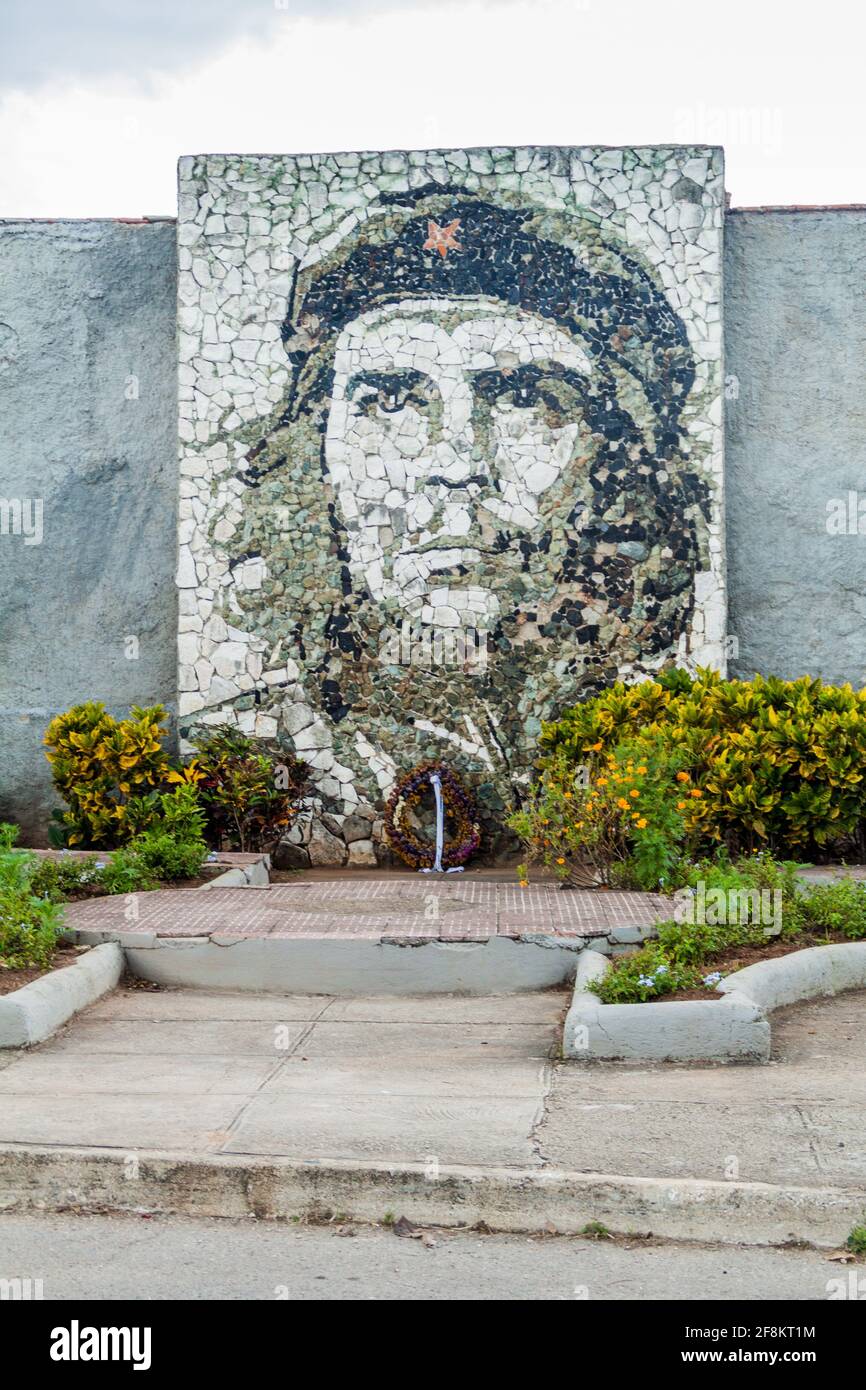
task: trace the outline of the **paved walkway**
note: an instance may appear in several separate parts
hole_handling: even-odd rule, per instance
[[[772,1014],[773,1062],[764,1066],[643,1065],[600,1064],[588,1068],[559,1066],[536,1139],[548,1164],[619,1174],[844,1188],[866,1187],[866,993],[853,992],[776,1011]]]
[[[606,936],[619,927],[647,928],[671,915],[670,901],[659,895],[616,891],[561,890],[554,884],[534,884],[522,890],[517,884],[451,876],[436,878],[304,881],[261,888],[216,888],[198,893],[174,890],[135,894],[136,914],[131,918],[129,901],[122,896],[87,900],[66,906],[65,924],[76,931],[117,931],[150,933],[163,937],[307,937],[340,936],[380,939],[408,937],[435,940],[477,940],[497,936],[552,935],[574,937]]]
[[[282,1155],[301,1160],[335,1157],[521,1165],[539,1165],[532,1138],[550,1082],[550,1054],[568,994],[557,992],[487,998],[337,999],[134,989],[117,991],[74,1020],[63,1032],[31,1053],[0,1054],[0,1142],[235,1154]]]
[[[0,1063],[0,1143],[185,1151],[192,1154],[279,1155],[312,1163],[334,1159],[551,1168],[626,1175],[768,1182],[837,1187],[866,1187],[866,1035],[861,992],[777,1012],[774,1018],[775,1061],[767,1066],[591,1066],[552,1063],[558,1023],[569,997],[565,990],[495,997],[335,998],[121,989],[80,1016],[52,1040],[28,1053],[4,1054]]]

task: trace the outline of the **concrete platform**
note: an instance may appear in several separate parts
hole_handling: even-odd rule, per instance
[[[210,888],[206,896],[179,889],[135,894],[134,916],[127,896],[92,899],[67,906],[66,926],[80,934],[122,930],[167,938],[196,937],[308,937],[335,936],[381,940],[410,937],[421,940],[475,941],[501,936],[517,939],[528,934],[589,938],[606,937],[623,929],[647,930],[671,914],[670,901],[658,895],[615,891],[564,890],[547,883],[522,889],[512,883],[418,877],[393,881],[386,878],[317,881],[252,888],[239,895],[231,889]]]
[[[549,883],[521,889],[514,883],[460,878],[431,879],[416,877],[409,880],[388,878],[309,880],[260,888],[159,891],[83,901],[66,907],[65,924],[79,942],[119,941],[134,974],[172,986],[332,994],[494,993],[548,988],[574,978],[577,954],[589,943],[601,951],[616,951],[644,939],[671,912],[669,901],[655,894],[563,890]]]

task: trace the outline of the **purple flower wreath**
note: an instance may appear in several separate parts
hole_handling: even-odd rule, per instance
[[[441,763],[431,762],[418,765],[397,783],[388,800],[384,816],[384,829],[387,842],[406,863],[417,870],[433,867],[436,847],[422,840],[403,824],[405,812],[418,803],[431,784],[431,775],[439,773],[445,818],[450,818],[455,833],[444,843],[441,860],[443,868],[453,868],[464,864],[477,850],[480,844],[480,829],[475,800],[448,767]]]

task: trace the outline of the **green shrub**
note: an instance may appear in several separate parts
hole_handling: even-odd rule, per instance
[[[733,854],[765,847],[776,853],[793,851],[801,858],[830,842],[855,838],[862,846],[866,804],[866,690],[829,686],[807,677],[791,682],[757,676],[751,681],[726,681],[706,669],[694,677],[674,669],[654,680],[632,685],[618,683],[600,695],[564,712],[558,721],[544,725],[542,735],[542,767],[579,766],[597,753],[608,754],[624,741],[658,740],[681,756],[699,795],[691,797],[685,828],[692,841],[711,849],[724,844]]]
[[[851,940],[861,940],[866,938],[866,884],[848,880],[841,880],[837,882],[812,886],[803,894],[797,905],[803,927],[811,931],[840,932]]]
[[[221,727],[198,741],[196,756],[183,773],[173,773],[169,780],[187,779],[194,782],[206,814],[208,839],[217,849],[227,845],[242,851],[272,848],[294,816],[298,801],[307,786],[309,767],[287,753],[273,751],[236,730]]]
[[[679,990],[695,987],[702,981],[697,967],[673,960],[660,942],[650,942],[635,953],[619,957],[612,968],[601,981],[594,982],[590,987],[604,1003],[624,1003],[645,1002]]]
[[[115,855],[115,873],[121,873],[125,869],[138,880],[136,886],[143,888],[146,882],[150,886],[154,880],[172,881],[196,877],[207,855],[207,849],[203,842],[187,841],[179,839],[167,832],[157,829],[151,829],[143,833]]]
[[[0,963],[9,968],[45,967],[49,965],[62,928],[62,914],[59,905],[34,897],[31,893],[0,887]]]
[[[160,704],[149,708],[132,707],[128,718],[118,721],[97,701],[75,706],[52,720],[45,733],[46,756],[51,766],[54,786],[69,808],[66,812],[56,812],[51,830],[52,844],[81,848],[110,848],[123,843],[144,828],[155,810],[149,794],[164,784],[170,768],[163,747],[166,713]]]
[[[717,958],[733,948],[765,945],[776,929],[749,909],[763,904],[754,894],[779,892],[780,898],[764,899],[774,908],[780,904],[782,936],[796,936],[805,926],[795,879],[797,865],[776,862],[766,854],[735,862],[723,854],[717,863],[705,861],[686,869],[687,886],[678,892],[678,916],[658,924],[657,938],[633,954],[619,957],[605,977],[592,987],[604,1003],[641,1002],[705,983],[714,984],[721,976],[712,967]],[[724,894],[724,910],[718,914],[709,910],[712,892]],[[696,895],[701,889],[708,909],[701,912]]]
[[[125,873],[139,879],[138,887],[150,886],[154,880],[171,881],[196,877],[209,852],[203,836],[205,818],[196,787],[188,782],[182,782],[170,792],[158,796],[158,814],[149,827],[133,838],[126,847],[113,856],[114,880],[118,879]]]
[[[158,886],[157,876],[126,846],[125,848],[114,852],[100,873],[100,884],[106,896],[152,890]]]
[[[65,901],[83,887],[103,887],[102,877],[105,865],[101,861],[83,860],[70,857],[57,860],[42,859],[37,862],[30,875],[30,890],[35,896],[57,903]]]
[[[31,871],[37,862],[37,857],[29,852],[14,849],[19,833],[18,827],[8,823],[0,823],[0,886],[9,890],[19,890],[26,889]]]
[[[45,967],[49,964],[62,927],[62,912],[56,904],[36,896],[31,890],[30,875],[38,861],[33,854],[13,850],[18,833],[17,827],[4,823],[0,828],[0,963],[7,968]]]
[[[853,1227],[846,1241],[846,1248],[853,1253],[857,1255],[866,1255],[866,1225],[861,1224]]]
[[[553,869],[560,878],[576,885],[598,883],[652,889],[676,881],[685,830],[682,784],[678,779],[679,757],[649,739],[641,745],[625,742],[616,746],[603,760],[595,756],[578,769],[561,753],[550,758],[541,777],[522,807],[509,818],[509,825],[523,841],[527,860],[518,872],[525,883],[529,864],[537,861]]]

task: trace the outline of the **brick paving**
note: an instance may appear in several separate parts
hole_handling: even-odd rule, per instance
[[[431,880],[379,879],[279,884],[264,888],[216,888],[199,893],[182,890],[166,890],[82,901],[66,906],[65,925],[77,931],[116,931],[153,933],[161,937],[357,937],[380,939],[409,937],[436,940],[475,940],[498,936],[517,938],[526,935],[602,937],[619,927],[647,928],[672,915],[669,900],[654,894],[612,891],[562,890],[551,884],[534,884],[522,890],[515,884],[454,878]]]

